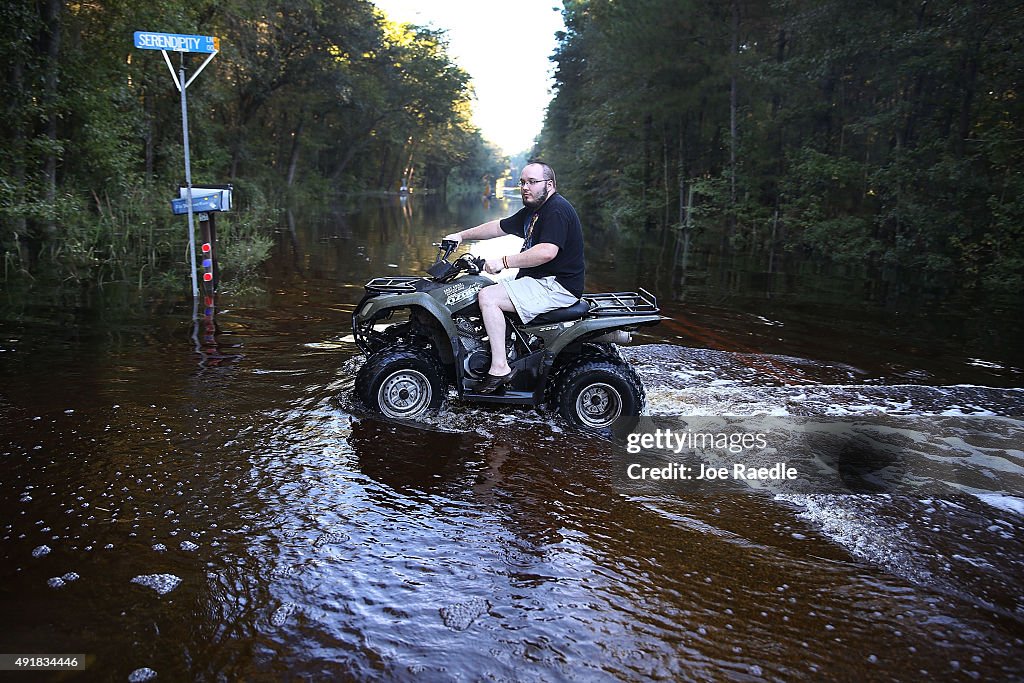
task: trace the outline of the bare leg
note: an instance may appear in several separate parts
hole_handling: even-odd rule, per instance
[[[489,373],[495,376],[503,376],[512,371],[507,361],[505,345],[506,322],[504,316],[504,312],[514,312],[515,308],[503,285],[495,284],[483,288],[478,295],[478,302],[480,307],[484,325],[488,335],[491,353],[491,361]]]

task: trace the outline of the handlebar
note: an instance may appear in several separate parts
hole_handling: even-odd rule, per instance
[[[443,240],[439,243],[432,243],[438,250],[438,256],[436,261],[427,271],[432,277],[445,279],[451,277],[456,273],[461,270],[474,274],[484,273],[485,259],[466,252],[452,263],[447,260],[459,246],[459,242],[452,240]]]
[[[476,269],[476,273],[484,272],[485,264],[485,259],[478,256],[474,256],[467,254],[468,259],[474,265]]]
[[[455,260],[454,265],[461,270],[465,270],[471,274],[476,274],[484,272],[485,261],[483,258],[467,253]]]
[[[433,243],[433,246],[438,247],[439,253],[437,261],[446,260],[458,247],[460,242],[453,240],[443,240],[439,243]]]

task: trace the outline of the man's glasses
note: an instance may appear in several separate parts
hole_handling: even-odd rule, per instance
[[[549,179],[542,179],[538,180],[520,180],[518,183],[519,187],[532,186],[539,183],[545,182]]]

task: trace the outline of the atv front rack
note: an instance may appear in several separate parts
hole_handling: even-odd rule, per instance
[[[591,305],[588,315],[601,317],[606,316],[655,315],[659,313],[656,297],[649,292],[640,287],[639,292],[624,292],[585,294],[581,297]]]

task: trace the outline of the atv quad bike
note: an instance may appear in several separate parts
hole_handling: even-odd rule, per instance
[[[627,343],[637,327],[656,325],[661,319],[655,298],[647,291],[587,294],[575,305],[545,313],[525,325],[516,314],[506,314],[506,349],[509,364],[519,371],[510,383],[491,395],[474,390],[486,376],[490,363],[490,349],[477,300],[478,291],[494,282],[483,274],[484,261],[467,253],[449,262],[459,243],[446,240],[439,245],[438,259],[428,270],[429,277],[380,277],[365,284],[366,293],[354,310],[352,322],[354,340],[368,358],[356,377],[355,392],[366,406],[393,418],[414,418],[439,407],[452,385],[463,400],[553,407],[573,426],[587,430],[607,433],[618,418],[639,416],[646,397],[638,375],[621,357],[613,344]]]

